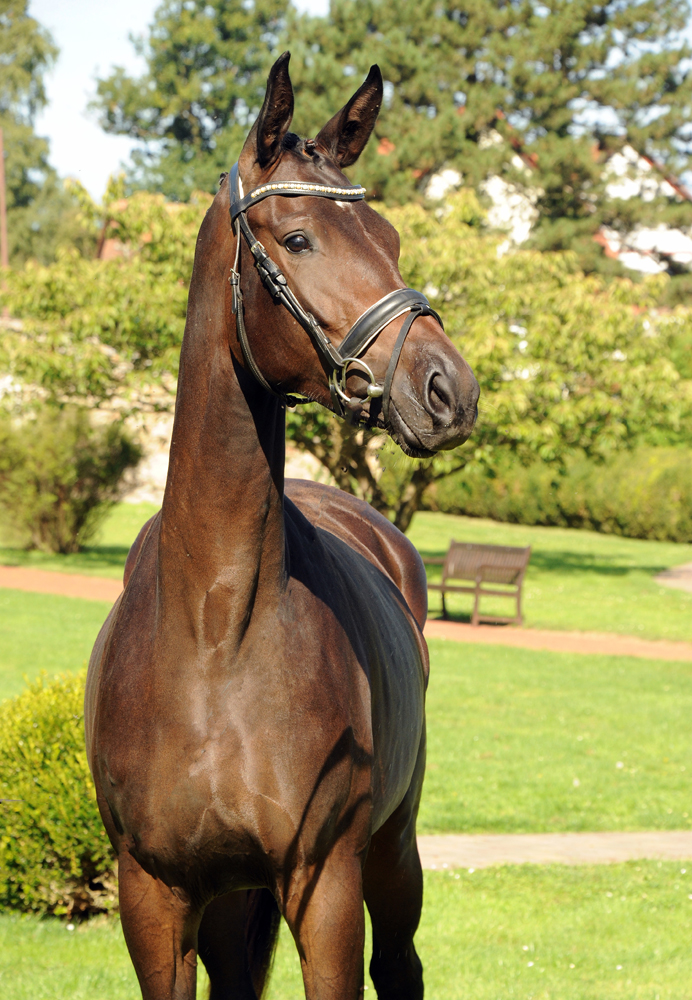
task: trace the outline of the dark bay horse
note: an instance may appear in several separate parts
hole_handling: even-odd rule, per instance
[[[421,912],[422,878],[414,831],[425,757],[424,697],[429,663],[422,631],[426,613],[426,580],[419,556],[404,536],[366,504],[332,488],[284,479],[285,401],[297,393],[356,420],[384,427],[409,455],[427,455],[465,441],[474,423],[478,391],[475,379],[420,293],[402,289],[396,231],[365,203],[340,170],[356,161],[371,134],[382,99],[382,78],[376,66],[348,104],[310,141],[289,133],[293,98],[286,54],[272,68],[264,104],[231,177],[225,179],[200,229],[190,290],[167,484],[161,512],[143,528],[128,557],[123,592],[102,629],[91,658],[86,697],[87,747],[101,814],[119,861],[120,908],[123,930],[145,1000],[194,1000],[198,954],[209,972],[212,999],[254,1000],[263,993],[281,914],[295,937],[309,1000],[355,1000],[363,991],[364,900],[372,917],[374,941],[370,970],[380,999],[414,1000],[423,996],[422,967],[412,943]]]

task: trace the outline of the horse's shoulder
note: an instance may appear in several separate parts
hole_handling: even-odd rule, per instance
[[[156,523],[157,528],[160,517],[160,511],[148,520],[140,530],[134,542],[129,551],[126,561],[123,577],[123,586],[127,586],[130,577],[135,566],[145,540]]]
[[[372,563],[389,576],[401,591],[420,627],[424,624],[427,611],[427,584],[425,570],[419,554],[410,541],[385,517],[364,501],[333,487],[304,480],[288,479],[285,484],[285,496],[314,527],[329,532],[363,555]]]

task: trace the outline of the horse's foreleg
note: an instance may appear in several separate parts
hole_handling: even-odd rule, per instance
[[[425,760],[425,749],[423,743],[409,792],[397,810],[372,838],[363,875],[365,901],[372,921],[373,949],[370,972],[379,1000],[422,1000],[424,990],[422,965],[414,947],[413,939],[420,920],[423,892],[422,872],[416,841],[415,825]]]
[[[178,896],[163,883],[146,873],[129,853],[123,852],[119,859],[119,896],[121,921],[126,942],[137,975],[144,1000],[195,1000],[196,993],[197,937],[199,914],[190,904]]]
[[[228,893],[213,900],[206,908],[199,930],[199,955],[204,963],[210,978],[209,1000],[255,1000],[262,995],[277,937],[280,915],[275,901],[267,888]]]
[[[362,1000],[364,980],[363,960],[364,938],[364,918],[361,864],[355,853],[345,857],[343,851],[333,851],[323,864],[314,866],[294,877],[288,890],[284,913],[299,951],[307,1000]]]

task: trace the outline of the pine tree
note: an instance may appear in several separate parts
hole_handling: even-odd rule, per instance
[[[660,162],[671,173],[686,169],[692,149],[692,80],[687,63],[692,52],[679,36],[691,13],[687,0],[525,0],[515,2],[435,0],[333,0],[328,18],[298,17],[291,32],[300,38],[291,67],[307,132],[317,129],[328,108],[338,107],[351,86],[350,75],[362,76],[371,62],[378,61],[386,78],[387,100],[376,129],[377,138],[356,168],[357,177],[377,197],[401,203],[420,195],[430,175],[444,167],[454,167],[475,187],[491,173],[498,173],[510,183],[533,192],[539,216],[532,242],[541,249],[575,249],[585,270],[609,268],[593,236],[603,223],[625,232],[640,223],[692,224],[692,207],[678,197],[617,201],[607,196],[607,156],[627,144]]]
[[[148,74],[135,81],[119,69],[99,84],[98,104],[104,129],[142,139],[144,145],[135,158],[131,181],[182,199],[195,187],[213,190],[219,173],[235,158],[242,139],[259,106],[269,63],[284,47],[292,51],[291,72],[297,96],[295,129],[313,135],[350,95],[373,62],[380,64],[385,80],[385,102],[373,139],[351,173],[375,198],[396,204],[421,198],[433,173],[453,166],[476,189],[492,174],[533,193],[539,217],[532,238],[538,249],[575,249],[585,270],[618,270],[592,238],[603,223],[625,232],[640,223],[692,224],[692,206],[678,197],[618,201],[608,197],[604,170],[608,156],[628,143],[676,174],[687,167],[692,147],[692,79],[687,67],[692,51],[679,35],[689,16],[688,0],[468,0],[331,0],[328,17],[298,15],[287,0],[163,0],[143,51],[149,63]]]
[[[156,11],[147,42],[137,42],[138,51],[147,59],[148,71],[142,78],[132,79],[120,68],[99,82],[94,107],[99,111],[101,124],[107,132],[128,135],[143,141],[143,147],[134,154],[130,185],[163,191],[172,199],[185,200],[193,189],[214,190],[221,171],[228,169],[262,103],[267,76],[285,20],[287,0],[165,0]]]

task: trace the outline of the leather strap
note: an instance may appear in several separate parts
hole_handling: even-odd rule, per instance
[[[366,351],[372,342],[387,325],[419,304],[425,305],[439,320],[439,316],[431,310],[427,299],[422,293],[410,288],[402,288],[389,293],[366,310],[353,325],[338,349],[343,357],[357,357]]]
[[[384,389],[382,399],[382,414],[386,426],[389,422],[390,395],[393,379],[405,340],[413,324],[418,317],[424,315],[434,315],[440,322],[439,317],[425,300],[424,303],[418,303],[412,306],[410,313],[403,322],[393,349],[385,376]]]
[[[275,182],[258,187],[245,196],[239,198],[231,203],[231,217],[233,222],[240,213],[245,212],[253,205],[267,197],[276,195],[297,197],[301,196],[324,197],[334,200],[355,201],[364,199],[366,191],[365,187],[357,186],[343,187],[314,184],[303,182]],[[233,169],[237,172],[238,165],[236,163]]]

